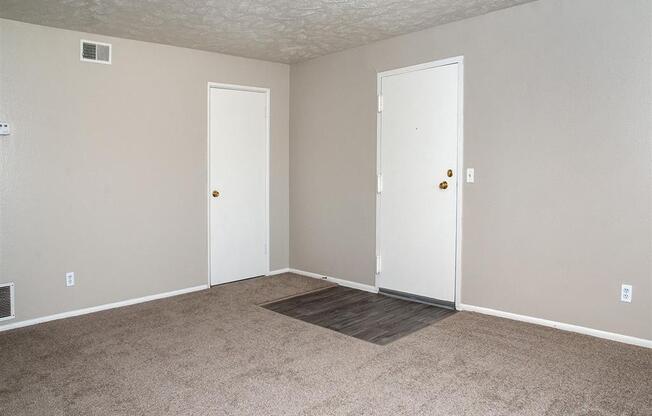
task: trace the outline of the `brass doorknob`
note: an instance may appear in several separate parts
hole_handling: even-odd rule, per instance
[[[445,181],[444,181],[439,184],[439,188],[444,190],[448,188],[448,183]]]
[[[215,190],[212,192],[212,196],[216,198],[217,196],[218,198],[220,194],[219,191]]]

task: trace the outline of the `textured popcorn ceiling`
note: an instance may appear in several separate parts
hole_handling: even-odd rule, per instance
[[[49,26],[218,52],[273,61],[293,63],[387,38],[525,3],[533,0],[239,0],[0,0],[0,17]]]

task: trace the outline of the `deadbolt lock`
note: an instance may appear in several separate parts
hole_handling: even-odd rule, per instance
[[[453,177],[453,171],[452,169],[448,169],[447,173],[447,177]]]
[[[220,193],[219,191],[215,190],[212,192],[212,196],[216,198],[219,197]]]

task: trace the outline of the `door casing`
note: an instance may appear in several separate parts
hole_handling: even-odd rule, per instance
[[[464,56],[453,57],[386,71],[377,74],[377,96],[381,97],[382,87],[382,78],[388,76],[444,66],[454,64],[458,64],[459,75],[458,80],[458,122],[457,155],[458,176],[460,180],[456,181],[456,213],[455,218],[456,222],[455,249],[455,308],[459,309],[461,303],[462,259],[462,232],[463,182],[465,169],[464,164],[463,149],[464,135],[463,131],[464,125],[463,115],[464,103]],[[382,133],[381,129],[382,117],[381,112],[377,110],[377,153],[376,168],[377,179],[381,172],[381,141]],[[380,195],[377,188],[376,197],[376,261],[381,252],[380,241]],[[376,269],[375,284],[378,288],[378,274]]]
[[[208,286],[212,287],[211,278],[211,221],[210,206],[212,195],[210,176],[211,171],[210,120],[210,97],[212,88],[264,93],[266,97],[266,135],[265,144],[266,164],[265,171],[266,175],[265,184],[265,218],[267,267],[266,274],[269,274],[270,268],[270,253],[271,253],[270,240],[270,177],[270,89],[268,88],[219,83],[213,82],[208,82],[207,89],[207,145],[206,149],[207,161],[207,171],[205,193],[206,199],[207,221],[207,278]]]

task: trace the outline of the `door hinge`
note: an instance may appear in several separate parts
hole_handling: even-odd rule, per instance
[[[382,173],[381,173],[377,175],[377,193],[379,194],[382,192],[383,188],[383,180]]]
[[[378,113],[381,113],[383,110],[383,97],[382,95],[378,95]]]
[[[381,272],[381,257],[382,256],[378,255],[376,257],[376,274],[380,274]]]

